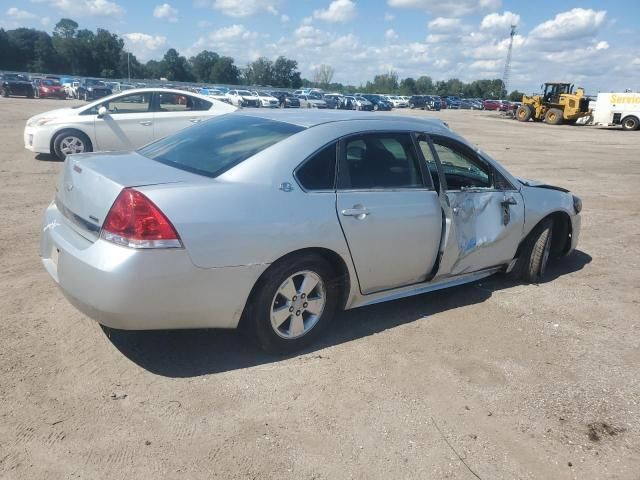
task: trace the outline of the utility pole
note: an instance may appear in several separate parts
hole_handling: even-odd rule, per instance
[[[130,68],[130,52],[127,52],[128,70],[128,79],[129,83],[131,81]]]
[[[514,37],[516,33],[516,25],[511,25],[510,35],[510,39],[507,56],[504,69],[503,78],[503,84],[505,92],[505,96],[509,94],[509,86],[510,78],[511,62],[513,45]],[[501,97],[502,100],[502,94]]]

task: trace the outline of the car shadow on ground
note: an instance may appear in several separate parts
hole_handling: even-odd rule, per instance
[[[445,311],[483,302],[492,296],[493,292],[514,286],[514,282],[499,274],[478,282],[403,299],[355,309],[339,313],[331,327],[317,343],[295,354],[283,356],[263,353],[245,337],[234,330],[123,331],[102,327],[105,333],[115,347],[134,363],[157,375],[178,378],[192,377],[246,368],[311,354],[324,348],[362,338]],[[582,251],[576,251],[572,255],[558,260],[549,267],[545,282],[552,281],[560,277],[580,270],[591,261],[592,257]]]
[[[59,162],[63,162],[63,160],[60,160],[57,156],[49,154],[45,154],[41,153],[35,156],[35,159],[39,161]]]

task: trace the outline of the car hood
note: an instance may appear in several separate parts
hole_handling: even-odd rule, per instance
[[[6,83],[10,85],[25,85],[23,86],[31,85],[31,82],[27,81],[19,80],[3,80],[3,83]]]
[[[32,117],[27,120],[27,125],[28,125],[39,119],[44,118],[55,119],[67,117],[77,115],[79,110],[72,108],[68,107],[64,108],[52,110],[36,115]]]
[[[547,184],[536,180],[527,179],[522,177],[515,177],[519,182],[526,186],[531,187],[538,188],[542,188],[560,191],[565,193],[569,193],[570,191],[564,188],[552,185]]]

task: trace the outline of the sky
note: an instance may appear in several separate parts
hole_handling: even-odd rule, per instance
[[[73,18],[83,28],[104,28],[123,37],[128,49],[142,61],[161,58],[167,48],[176,48],[182,55],[191,56],[205,49],[234,57],[240,67],[261,56],[273,59],[280,55],[297,60],[303,77],[311,78],[319,65],[326,64],[335,68],[334,82],[358,85],[372,79],[374,75],[394,70],[401,78],[428,75],[435,80],[457,78],[466,81],[483,78],[502,78],[509,42],[510,25],[518,25],[513,44],[510,90],[518,89],[527,93],[538,91],[541,83],[549,81],[567,81],[585,87],[588,94],[600,91],[640,90],[640,0],[536,0],[167,0],[0,0],[0,28],[30,27],[50,31],[61,17]]]

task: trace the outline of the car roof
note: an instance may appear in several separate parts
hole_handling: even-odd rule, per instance
[[[393,115],[367,112],[344,110],[333,110],[319,111],[315,109],[304,110],[299,111],[283,110],[268,110],[250,111],[244,110],[235,112],[234,114],[259,118],[287,123],[306,128],[310,128],[319,125],[333,122],[337,122],[357,120],[365,120],[379,122],[394,122],[413,123],[422,130],[427,125],[438,129],[442,128],[445,123],[438,119],[419,117],[414,117],[407,115]]]

